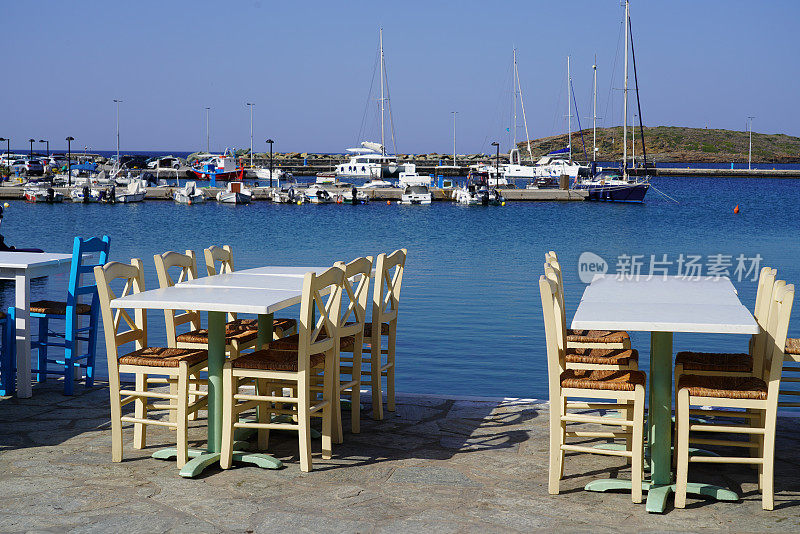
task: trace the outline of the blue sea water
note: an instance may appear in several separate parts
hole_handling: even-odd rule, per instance
[[[7,243],[69,253],[74,236],[110,235],[113,260],[144,259],[149,289],[157,286],[152,256],[167,250],[203,249],[211,244],[231,244],[238,269],[263,265],[322,265],[406,247],[408,251],[406,277],[403,284],[398,331],[398,390],[407,392],[547,398],[547,390],[543,324],[537,283],[546,250],[557,250],[563,267],[568,315],[574,313],[585,285],[578,280],[577,261],[582,252],[591,251],[605,259],[613,272],[621,255],[642,255],[647,270],[651,254],[676,262],[679,255],[701,255],[704,266],[714,254],[731,255],[733,276],[737,257],[762,257],[760,265],[776,266],[780,278],[800,283],[800,181],[769,179],[655,178],[652,185],[678,201],[672,202],[652,191],[642,205],[583,202],[510,202],[504,207],[467,207],[445,203],[421,206],[374,203],[363,206],[323,205],[288,206],[259,202],[246,206],[219,205],[213,202],[192,206],[153,201],[128,205],[31,205],[15,201],[6,209],[2,229]],[[746,351],[747,336],[675,334],[674,350]],[[34,298],[62,296],[66,286],[66,276],[34,284]],[[756,281],[733,279],[742,302],[753,309]],[[161,312],[150,312],[150,341],[163,344],[164,324]],[[642,353],[642,369],[647,369],[649,335],[632,332],[632,343]],[[794,309],[790,334],[800,338],[800,303]],[[7,284],[1,293],[4,307],[13,302],[13,287]],[[101,359],[99,375],[106,373]]]

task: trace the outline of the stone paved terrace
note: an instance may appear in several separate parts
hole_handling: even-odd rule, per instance
[[[148,450],[132,450],[132,429],[126,428],[124,462],[111,464],[107,388],[100,386],[71,398],[60,395],[60,382],[37,386],[31,399],[0,398],[0,531],[124,531],[128,533],[174,531],[209,532],[524,532],[535,530],[600,531],[781,531],[800,530],[800,431],[796,419],[780,419],[776,487],[776,511],[762,512],[753,469],[745,466],[693,466],[689,478],[720,484],[739,491],[744,497],[738,504],[689,499],[687,508],[660,515],[648,514],[625,493],[600,494],[582,491],[588,480],[610,476],[630,477],[623,458],[568,454],[561,495],[547,495],[547,407],[532,402],[460,400],[408,395],[399,397],[398,411],[381,422],[372,421],[367,408],[359,436],[345,432],[345,443],[335,448],[334,460],[324,461],[316,454],[313,473],[301,473],[297,462],[295,434],[272,432],[270,451],[287,465],[276,471],[241,466],[227,471],[211,468],[199,479],[181,479],[173,463],[148,458],[155,449],[172,444],[170,430],[150,427]],[[189,438],[201,446],[205,434],[204,419],[195,422]]]

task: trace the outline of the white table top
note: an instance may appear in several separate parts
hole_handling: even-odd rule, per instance
[[[14,252],[4,251],[0,253],[0,268],[23,269],[36,266],[54,265],[66,262],[71,262],[72,254],[48,253]]]
[[[313,271],[319,274],[329,269],[332,265],[327,266],[315,266],[317,267],[309,266],[305,267],[301,266],[297,267],[293,266],[266,266],[234,271],[236,272],[231,274],[257,275],[270,275],[275,276],[298,277],[303,278],[307,272]]]
[[[269,289],[300,292],[304,281],[304,277],[295,276],[273,275],[254,275],[234,272],[200,278],[192,280],[176,283],[175,287],[198,287],[221,288]]]
[[[112,308],[165,309],[209,311],[260,314],[269,314],[299,303],[301,299],[301,292],[276,289],[259,289],[183,286],[145,291],[112,300],[110,304]]]
[[[636,280],[619,280],[614,277],[597,278],[587,288],[571,323],[572,329],[598,329],[644,331],[711,333],[752,334],[758,333],[757,323],[747,308],[741,304],[729,280],[683,280],[677,277],[657,277],[647,280],[643,277]]]

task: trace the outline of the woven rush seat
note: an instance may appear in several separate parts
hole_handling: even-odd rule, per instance
[[[764,380],[754,377],[718,376],[694,375],[688,374],[680,377],[678,384],[678,390],[688,388],[690,396],[742,399],[748,399],[763,400],[767,398],[767,385]]]
[[[296,351],[298,347],[299,334],[292,334],[269,343],[269,348],[279,350]],[[340,337],[340,351],[350,352],[355,344],[355,335]],[[321,341],[327,338],[323,332],[317,340],[317,341]]]
[[[206,350],[200,349],[190,349],[155,347],[148,347],[127,354],[119,358],[118,363],[124,365],[130,365],[160,367],[178,367],[180,362],[186,362],[191,366],[208,359],[208,354]]]
[[[66,315],[67,306],[66,302],[62,302],[49,300],[38,300],[40,301],[31,302],[29,307],[30,313],[34,313],[52,315]],[[89,315],[91,311],[90,305],[81,303],[77,305],[77,314],[82,315]]]
[[[638,351],[635,349],[597,349],[580,348],[576,349],[567,349],[565,359],[567,363],[601,364],[620,365],[628,365],[631,361],[638,362]]]
[[[596,370],[586,370],[568,369],[560,375],[561,387],[566,388],[593,389],[598,390],[629,391],[634,391],[636,385],[640,385],[644,386],[646,382],[646,376],[644,372],[638,371]]]
[[[286,350],[278,350],[269,348],[242,355],[237,359],[230,361],[233,367],[238,368],[273,371],[283,371],[296,372],[298,369],[298,355],[296,351]],[[322,353],[310,355],[310,364],[311,368],[318,367],[324,363],[325,357]]]
[[[625,331],[591,330],[583,330],[567,329],[566,341],[577,343],[622,343],[630,340],[629,334]]]
[[[257,320],[249,319],[237,319],[226,324],[226,329],[225,336],[226,342],[234,341],[245,342],[256,339],[258,334],[257,324]],[[197,343],[208,344],[208,329],[198,329],[176,336],[177,342]]]
[[[787,354],[800,355],[800,338],[788,338],[786,342],[785,349],[785,353]]]
[[[714,353],[683,351],[677,353],[675,363],[683,365],[683,371],[714,371],[737,372],[752,372],[753,361],[752,357],[746,353]]]

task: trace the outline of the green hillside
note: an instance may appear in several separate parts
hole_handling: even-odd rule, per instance
[[[716,162],[723,163],[748,161],[748,132],[714,129],[658,126],[644,128],[644,132],[648,161],[693,162]],[[760,163],[800,163],[800,138],[781,134],[763,134],[752,132],[752,161]],[[604,161],[622,159],[622,127],[597,128],[598,160]],[[567,146],[567,134],[531,140],[531,151],[534,159],[547,153]],[[574,132],[572,136],[573,146],[573,156],[577,159],[584,159],[580,132]],[[587,154],[591,157],[592,129],[584,129],[583,134]],[[641,157],[642,151],[640,129],[636,128],[636,158]],[[527,144],[522,141],[519,145],[523,158],[527,160]],[[630,158],[631,148],[631,134],[629,129],[628,141]]]

